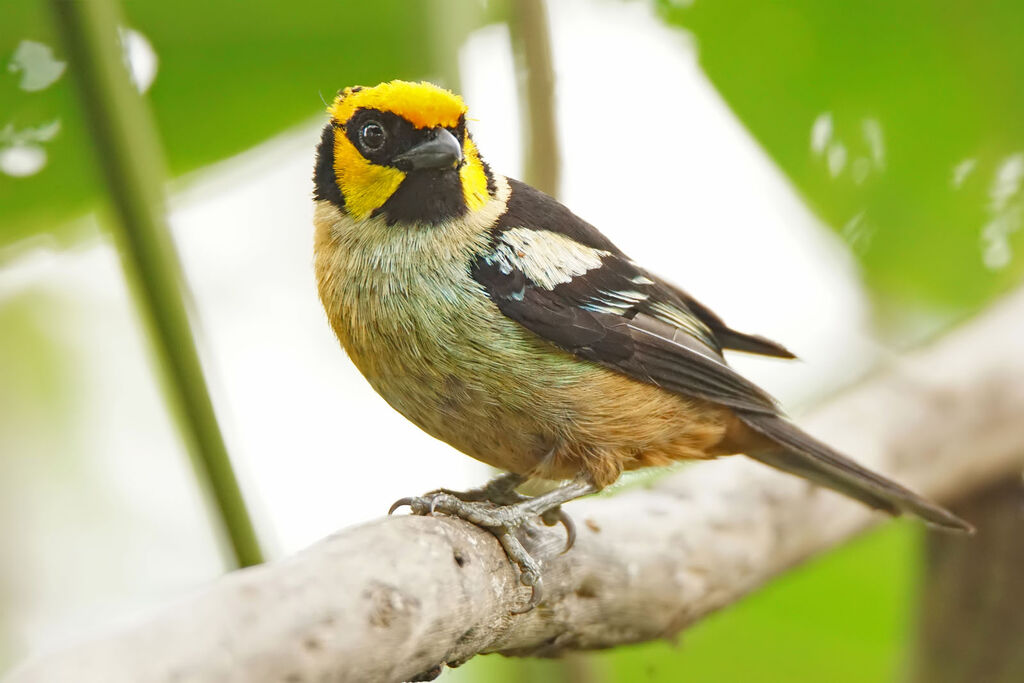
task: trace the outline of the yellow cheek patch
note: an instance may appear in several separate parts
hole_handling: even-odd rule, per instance
[[[405,118],[417,128],[431,128],[439,126],[454,128],[468,109],[460,97],[449,91],[427,82],[416,83],[395,80],[369,88],[359,86],[347,88],[338,95],[328,110],[335,121],[345,124],[358,108],[367,108],[391,112]]]
[[[373,164],[365,159],[356,149],[345,135],[343,130],[336,129],[334,147],[334,169],[337,181],[345,201],[346,212],[351,216],[360,220],[368,217],[388,200],[397,189],[405,177],[405,173],[395,168]]]
[[[483,165],[476,147],[471,138],[467,135],[463,148],[465,161],[460,170],[460,179],[466,204],[470,211],[474,211],[484,206],[489,198],[487,190],[487,180]]]

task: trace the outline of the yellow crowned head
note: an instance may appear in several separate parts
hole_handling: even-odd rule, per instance
[[[453,218],[482,207],[493,192],[493,179],[466,129],[466,105],[460,97],[447,90],[426,82],[417,83],[395,80],[372,87],[355,86],[343,89],[328,108],[331,119],[322,134],[314,176],[316,200],[332,202],[351,217],[361,220],[381,215],[390,223],[431,223]]]

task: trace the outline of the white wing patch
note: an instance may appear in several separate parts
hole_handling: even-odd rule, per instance
[[[660,302],[656,302],[651,305],[651,311],[655,317],[700,339],[705,339],[711,334],[709,329],[700,321],[692,316],[685,313],[674,306]]]
[[[601,297],[592,298],[581,306],[586,310],[621,315],[633,309],[635,305],[649,298],[647,294],[634,290],[618,290],[614,291],[600,290]]]
[[[539,286],[549,290],[591,270],[601,267],[603,258],[612,252],[592,248],[581,244],[567,236],[555,232],[522,228],[512,228],[501,233],[500,241],[492,253],[485,258],[487,263],[496,264],[501,272],[506,275],[517,269]]]
[[[654,281],[641,274],[634,276],[631,280],[632,283],[638,285],[653,285],[656,283]]]

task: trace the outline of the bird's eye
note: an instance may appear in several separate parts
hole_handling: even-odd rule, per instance
[[[360,140],[363,146],[366,150],[371,152],[378,151],[383,147],[386,141],[386,134],[382,125],[375,121],[371,121],[364,124],[360,130]]]

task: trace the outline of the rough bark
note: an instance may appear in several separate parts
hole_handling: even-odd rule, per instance
[[[740,457],[691,466],[652,485],[569,505],[581,531],[575,549],[559,556],[562,535],[548,528],[536,533],[536,553],[542,558],[547,599],[532,613],[512,615],[529,597],[490,534],[453,519],[395,517],[344,530],[295,556],[272,564],[236,572],[138,626],[36,661],[12,677],[12,682],[57,681],[293,681],[402,681],[447,662],[455,664],[483,652],[544,656],[671,636],[707,614],[733,602],[791,566],[844,541],[882,518],[864,507]],[[802,422],[813,432],[861,460],[928,495],[949,501],[1020,469],[1024,429],[1024,296],[1020,292],[964,327],[833,400]]]
[[[927,566],[922,599],[920,634],[913,680],[922,683],[1018,683],[1024,680],[1024,483],[1017,472],[956,502],[952,509],[976,522],[980,528],[976,538],[956,538],[946,534],[930,534],[927,541]]]

